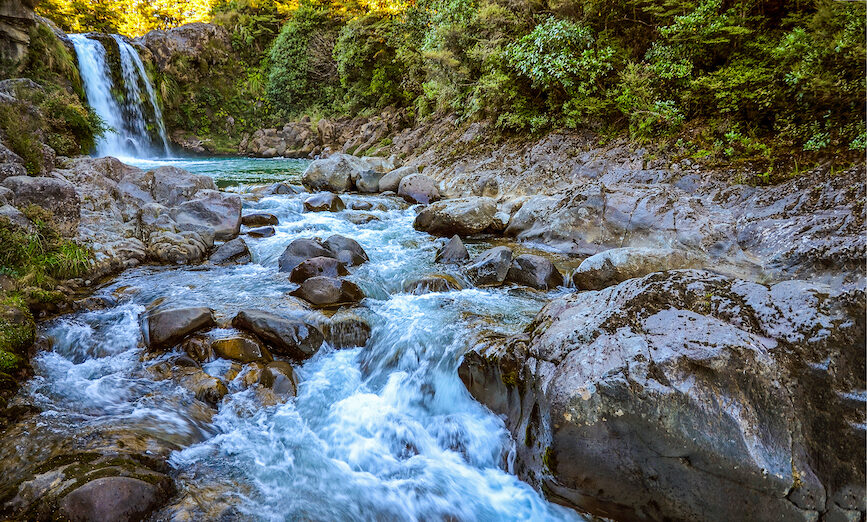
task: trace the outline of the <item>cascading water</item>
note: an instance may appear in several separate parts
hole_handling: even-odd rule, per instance
[[[96,144],[96,154],[100,156],[110,156],[139,158],[169,155],[169,148],[161,113],[154,89],[148,78],[143,64],[136,50],[119,35],[111,36],[117,47],[120,65],[120,78],[122,85],[118,88],[115,84],[106,49],[102,42],[83,34],[70,35],[78,59],[80,73],[89,105],[103,120],[109,128]],[[142,93],[142,85],[147,95],[147,108]],[[155,130],[158,140],[153,140],[151,128]]]

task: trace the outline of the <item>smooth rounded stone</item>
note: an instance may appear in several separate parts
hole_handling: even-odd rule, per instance
[[[346,219],[350,222],[357,225],[363,225],[374,221],[378,221],[382,220],[377,216],[372,214],[365,213],[361,214],[353,214],[349,215]]]
[[[242,216],[241,223],[243,226],[252,227],[273,226],[278,224],[278,219],[275,215],[268,213],[253,213]]]
[[[478,256],[468,265],[464,268],[465,272],[472,282],[478,286],[494,286],[502,284],[505,280],[511,266],[512,256],[512,252],[508,247],[502,246],[492,248],[485,251]]]
[[[372,202],[365,200],[354,200],[347,203],[347,208],[354,210],[371,210],[374,206]]]
[[[450,264],[462,264],[470,258],[469,254],[459,235],[454,235],[436,255],[435,260],[437,263]]]
[[[247,235],[254,238],[265,238],[275,236],[276,232],[274,228],[270,226],[255,228],[247,231]]]
[[[434,274],[410,282],[404,285],[404,291],[414,295],[421,295],[429,293],[446,292],[462,289],[462,285],[451,276],[439,274]]]
[[[339,193],[351,191],[353,187],[352,178],[354,173],[357,177],[362,172],[369,169],[369,165],[357,157],[346,154],[334,154],[326,158],[313,161],[302,175],[302,181],[305,186],[314,191],[326,191]]]
[[[310,212],[338,212],[346,209],[345,204],[340,197],[333,193],[320,193],[309,197],[303,202],[304,210]]]
[[[564,281],[563,276],[549,259],[541,256],[529,254],[523,254],[514,258],[507,274],[506,280],[508,281],[540,290],[547,290],[563,285]]]
[[[379,181],[379,190],[384,193],[389,192],[397,193],[400,183],[406,176],[419,173],[417,166],[405,166],[393,170],[384,175]]]
[[[167,499],[167,492],[159,486],[136,478],[119,476],[112,476],[95,479],[73,490],[62,498],[58,506],[58,514],[61,519],[77,522],[88,521],[113,522],[122,522],[145,519]]]
[[[243,333],[239,333],[232,336],[215,339],[211,341],[211,347],[215,355],[225,359],[229,359],[243,363],[248,363],[256,361],[271,361],[273,358],[265,346],[256,338],[251,335]]]
[[[240,233],[242,204],[239,195],[225,193],[215,190],[200,190],[195,195],[194,199],[186,201],[171,209],[170,214],[173,220],[180,225],[188,224],[213,227],[215,240],[227,240],[235,237]]]
[[[216,322],[212,310],[206,307],[191,307],[183,308],[164,309],[150,312],[146,315],[142,324],[142,330],[146,346],[152,348],[170,347],[192,333],[203,328],[215,326]]]
[[[380,180],[384,175],[384,173],[373,170],[366,170],[359,175],[357,179],[354,180],[357,190],[363,193],[375,193],[379,192],[379,184]]]
[[[211,341],[207,336],[201,335],[194,335],[184,340],[181,346],[182,350],[192,359],[200,363],[204,363],[212,361],[215,357],[211,345]]]
[[[338,235],[332,235],[325,240],[323,244],[329,251],[332,257],[349,266],[355,266],[360,265],[368,261],[369,259],[366,253],[359,243],[353,239]]]
[[[302,283],[309,278],[319,276],[338,277],[348,275],[349,271],[345,268],[344,264],[335,258],[321,256],[305,260],[291,271],[289,279],[295,283]]]
[[[304,261],[316,257],[334,257],[331,251],[317,239],[299,238],[291,242],[286,248],[279,258],[278,263],[280,272],[291,272],[296,267]]]
[[[350,310],[341,310],[332,316],[323,326],[327,342],[335,348],[360,347],[364,347],[367,343],[370,337],[371,331],[371,327],[368,321],[357,313]]]
[[[582,262],[572,275],[572,280],[576,288],[584,290],[597,290],[631,279],[644,276],[651,273],[675,269],[694,268],[700,264],[699,259],[685,251],[671,248],[644,248],[626,247],[624,248],[611,249],[589,257]]]
[[[285,396],[295,396],[297,393],[297,378],[293,368],[289,363],[281,361],[275,361],[266,364],[260,373],[259,384],[277,394]]]
[[[265,363],[259,362],[253,362],[244,366],[241,373],[241,384],[245,389],[258,383],[261,377],[261,373],[265,366]]]
[[[226,242],[219,246],[210,257],[209,260],[212,264],[222,265],[235,264],[245,264],[251,261],[252,257],[248,247],[244,239],[239,237]]]
[[[20,208],[29,205],[36,205],[50,211],[59,229],[63,235],[74,235],[80,221],[81,204],[74,185],[68,181],[52,177],[13,176],[3,180],[2,185],[15,193],[11,202],[15,207]]]
[[[563,504],[608,518],[631,520],[638,514],[653,520],[785,520],[814,521],[833,503],[863,506],[865,475],[865,433],[860,424],[864,417],[865,361],[864,290],[801,280],[788,280],[769,286],[692,269],[654,273],[597,291],[575,292],[552,300],[538,314],[528,335],[509,342],[479,347],[466,353],[458,373],[473,396],[503,418],[516,441],[516,468],[525,480],[550,477],[545,483]]]
[[[308,279],[301,284],[299,288],[291,292],[290,295],[301,298],[317,307],[331,307],[346,304],[352,304],[360,302],[365,296],[363,292],[355,283],[347,280],[321,276]]]
[[[164,166],[148,172],[152,177],[152,192],[154,200],[169,207],[176,206],[192,199],[204,190],[216,191],[217,187],[212,177],[204,175],[193,174],[183,169],[172,166]]]
[[[435,182],[430,178],[422,174],[411,174],[401,179],[398,189],[398,195],[411,204],[428,204],[436,201],[440,199],[440,194]]]
[[[467,197],[440,201],[429,205],[417,215],[413,225],[415,229],[427,232],[433,235],[446,236],[456,235],[467,236],[481,233],[489,229],[493,224],[497,208],[495,200],[483,197]]]
[[[316,327],[298,319],[291,319],[268,312],[257,310],[249,309],[240,311],[232,320],[232,326],[236,328],[249,331],[256,335],[267,343],[275,354],[289,356],[301,360],[309,358],[318,351],[324,339],[322,332]]]

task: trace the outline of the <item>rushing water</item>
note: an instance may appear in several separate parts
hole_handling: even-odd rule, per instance
[[[115,85],[105,46],[98,40],[83,34],[68,35],[73,43],[88,103],[109,129],[96,143],[96,153],[101,156],[132,157],[169,156],[169,148],[161,112],[154,89],[147,75],[143,64],[135,48],[118,35],[112,35],[112,40],[116,46],[121,67],[119,73],[122,85]],[[142,85],[147,95],[147,111],[145,105],[145,98],[142,94]],[[151,135],[155,133],[158,141]]]
[[[226,267],[148,267],[129,270],[96,294],[114,300],[107,309],[64,316],[43,326],[55,346],[34,359],[37,374],[24,394],[43,409],[40,422],[44,429],[105,435],[121,430],[145,435],[173,450],[169,459],[180,492],[157,518],[168,519],[341,520],[565,520],[578,518],[575,513],[549,503],[507,471],[513,445],[501,419],[471,398],[456,373],[462,355],[479,337],[520,332],[551,295],[518,288],[474,289],[417,296],[402,293],[404,282],[445,269],[432,263],[439,241],[412,228],[415,211],[393,198],[345,195],[347,203],[362,199],[373,203],[376,210],[323,213],[302,213],[303,196],[280,195],[245,200],[245,211],[262,210],[280,217],[275,237],[247,240],[255,260],[249,265]],[[156,380],[153,368],[169,355],[149,359],[141,345],[139,315],[157,298],[176,305],[204,304],[215,309],[221,322],[232,317],[239,309],[252,307],[280,312],[287,310],[285,293],[295,287],[275,264],[286,244],[298,237],[325,237],[336,233],[355,238],[371,258],[350,275],[367,293],[363,313],[372,323],[372,335],[367,347],[336,350],[327,345],[297,369],[300,382],[297,399],[268,407],[252,389],[242,390],[241,375],[227,382],[230,392],[215,414],[170,380]],[[183,167],[236,183],[295,178],[303,165],[295,160],[185,160]],[[204,366],[208,374],[223,376],[231,364],[219,359]],[[357,226],[346,218],[362,212],[377,219]],[[476,252],[485,244],[469,245]]]

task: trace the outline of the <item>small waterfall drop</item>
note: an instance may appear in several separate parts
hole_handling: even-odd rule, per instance
[[[164,124],[154,89],[149,80],[138,52],[119,35],[110,35],[117,47],[120,68],[118,78],[122,84],[116,87],[112,69],[109,64],[106,47],[99,40],[83,34],[70,35],[75,49],[88,103],[110,128],[96,144],[96,154],[100,156],[110,156],[141,158],[170,155]],[[146,103],[142,94],[142,85],[147,96]],[[152,134],[157,134],[157,140],[153,139]],[[145,109],[150,109],[149,115]]]

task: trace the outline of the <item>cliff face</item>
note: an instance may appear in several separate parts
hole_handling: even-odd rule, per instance
[[[29,31],[35,25],[36,21],[34,10],[36,0],[0,0],[0,61],[16,63],[23,59],[26,54],[30,39]]]

